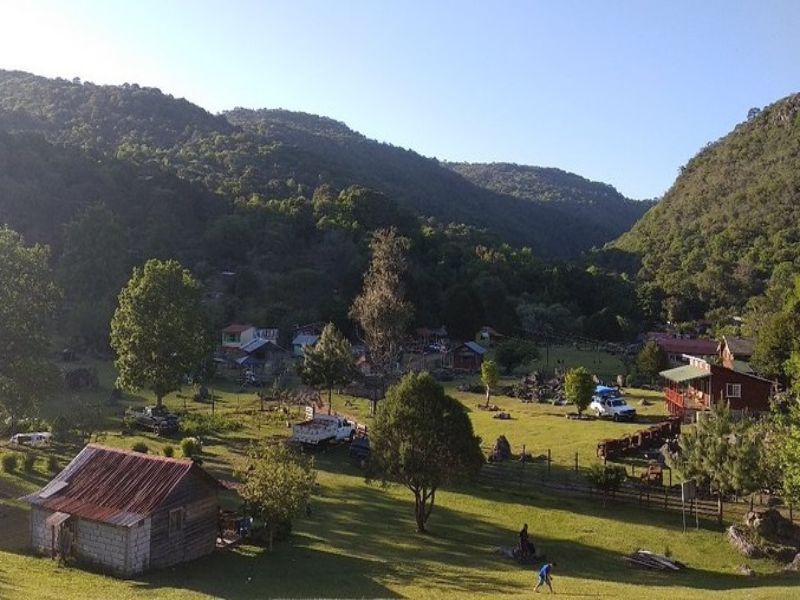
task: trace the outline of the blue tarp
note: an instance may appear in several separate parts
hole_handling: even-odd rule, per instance
[[[619,395],[618,389],[602,385],[597,385],[594,391],[594,395],[601,396],[606,396]]]

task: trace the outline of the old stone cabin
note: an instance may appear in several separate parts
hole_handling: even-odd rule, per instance
[[[60,536],[68,529],[71,540],[71,552],[79,561],[92,564],[119,576],[129,576],[149,569],[166,567],[210,554],[215,548],[218,529],[218,493],[224,486],[191,460],[167,458],[89,443],[70,463],[67,467],[42,489],[23,498],[32,507],[30,520],[31,542],[34,550],[54,557],[60,548]]]

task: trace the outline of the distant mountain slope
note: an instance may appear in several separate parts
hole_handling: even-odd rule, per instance
[[[535,202],[548,203],[568,215],[579,216],[594,224],[606,235],[613,237],[625,232],[634,223],[652,206],[655,202],[631,200],[622,195],[611,185],[589,180],[578,175],[555,168],[547,168],[507,163],[465,163],[453,162],[446,165],[480,187],[500,193]]]
[[[641,260],[640,278],[679,300],[695,312],[717,307],[740,307],[752,296],[762,292],[765,282],[778,264],[788,262],[800,269],[800,94],[795,94],[754,113],[724,138],[707,146],[691,159],[661,202],[650,210],[631,230],[610,246],[615,249],[633,254]]]
[[[499,240],[518,245],[530,245],[540,256],[569,258],[609,241],[631,225],[646,206],[629,201],[604,184],[597,184],[566,173],[561,178],[550,176],[540,192],[529,184],[526,193],[509,193],[495,186],[469,180],[452,168],[408,150],[370,140],[333,119],[280,110],[235,110],[216,116],[191,103],[139,85],[102,86],[61,79],[47,79],[20,72],[0,71],[0,130],[43,133],[50,141],[98,151],[140,166],[169,170],[231,199],[252,197],[277,198],[311,194],[320,184],[328,183],[339,189],[356,183],[382,191],[402,205],[443,222],[463,223],[486,229]]]

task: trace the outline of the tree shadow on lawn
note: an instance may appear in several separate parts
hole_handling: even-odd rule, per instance
[[[379,486],[366,484],[343,486],[346,492],[324,490],[325,496],[318,501],[326,503],[324,521],[331,523],[327,543],[336,545],[348,538],[369,556],[387,556],[396,547],[401,557],[415,561],[413,578],[430,577],[433,588],[475,593],[489,589],[501,593],[519,592],[518,587],[497,575],[510,570],[529,569],[493,553],[498,546],[510,546],[516,543],[517,532],[440,506],[435,506],[430,522],[431,534],[422,538],[414,532],[413,505],[409,491],[407,502],[393,498]],[[628,567],[621,559],[623,554],[576,541],[539,537],[534,541],[544,549],[549,559],[558,561],[558,572],[572,577],[646,586],[680,586],[708,590],[726,590],[787,584],[780,574],[751,578],[690,567],[678,573],[655,572]],[[504,504],[529,504],[537,509],[567,511],[592,517],[656,527],[682,535],[682,522],[680,513],[655,509],[645,510],[629,505],[615,505],[612,497],[604,509],[600,497],[588,498],[545,492],[513,494],[481,486],[469,486],[453,491],[490,501],[501,512]],[[317,468],[356,477],[364,477],[359,469],[341,456],[328,453],[317,464]],[[700,519],[705,530],[721,531],[715,520]],[[352,527],[353,519],[372,525],[368,528]],[[461,568],[467,571],[447,571],[451,567]],[[420,547],[413,547],[420,539],[424,540]],[[349,512],[342,504],[354,506]],[[655,494],[653,504],[659,503]]]

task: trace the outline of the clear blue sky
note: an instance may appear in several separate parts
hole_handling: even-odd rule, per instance
[[[725,134],[754,106],[761,106],[800,90],[800,0],[778,1],[599,1],[502,2],[291,0],[277,2],[138,1],[134,2],[0,0],[0,67],[104,83],[139,82],[188,99],[214,112],[237,106],[287,108],[330,116],[373,138],[414,149],[423,154],[449,160],[506,161],[563,168],[616,186],[624,194],[637,198],[659,196],[670,186],[679,168],[704,144]]]

